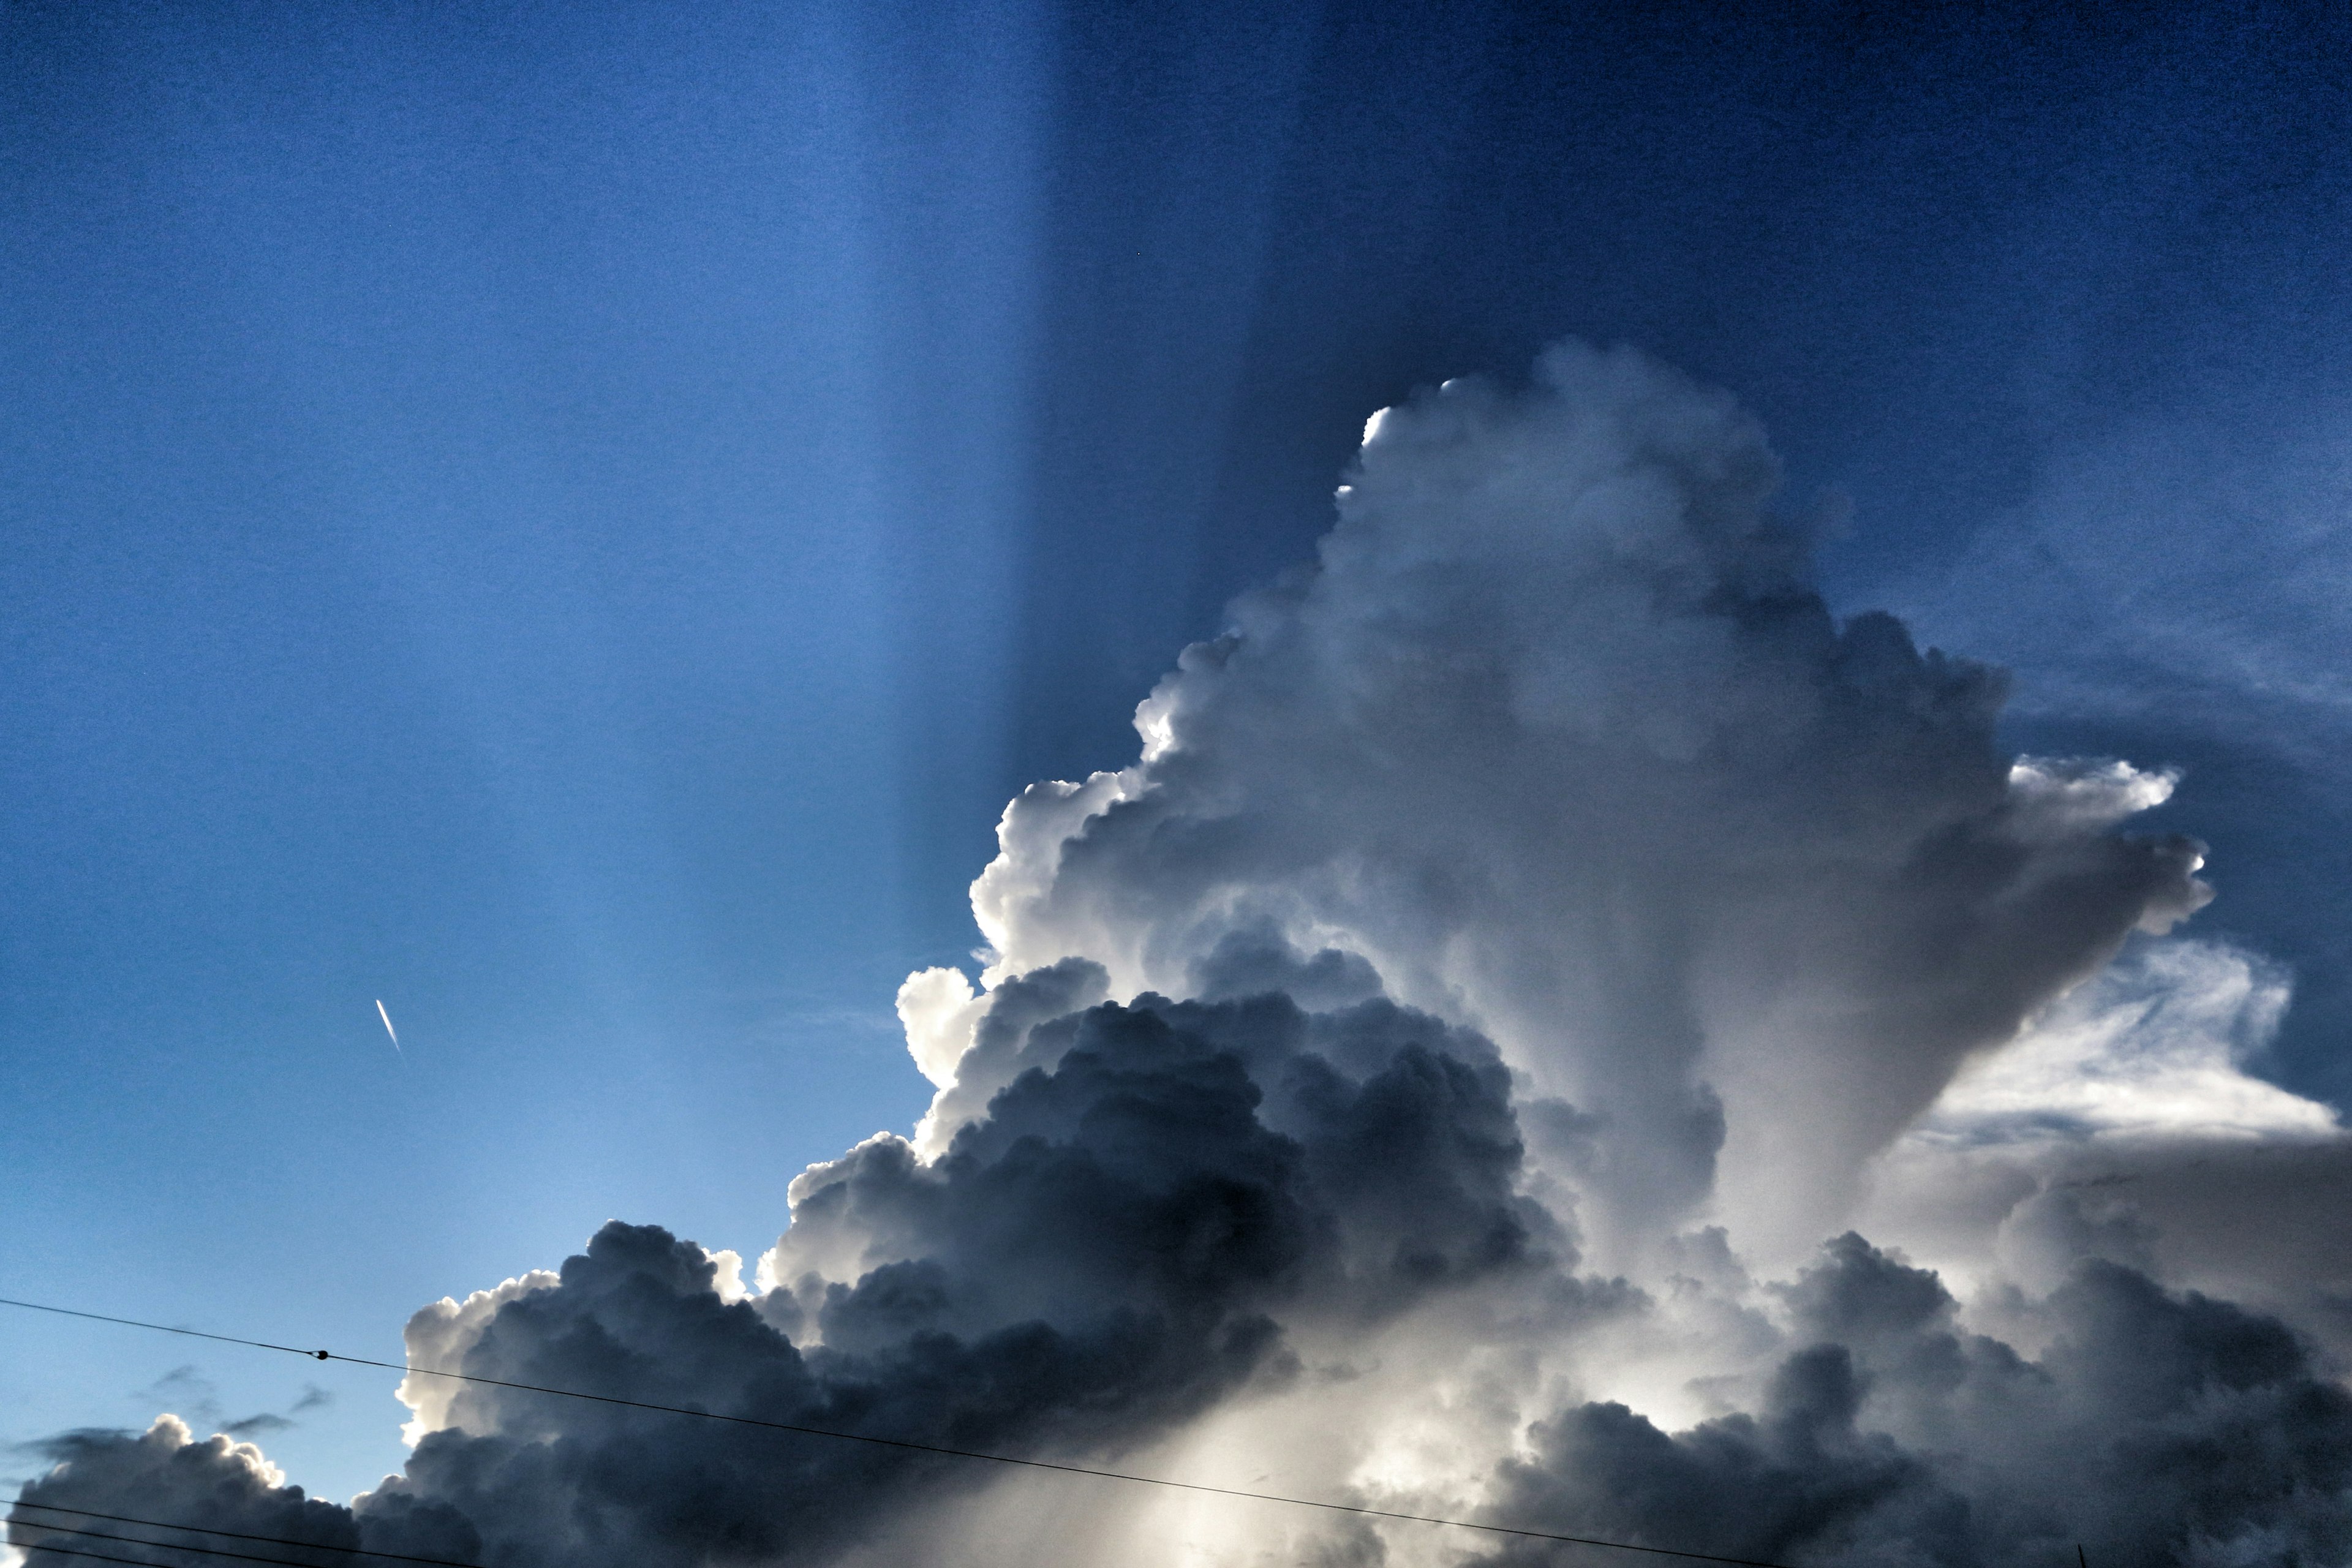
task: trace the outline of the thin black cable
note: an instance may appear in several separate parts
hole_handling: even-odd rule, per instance
[[[122,1563],[133,1564],[135,1568],[156,1568],[149,1559],[135,1559],[111,1554],[44,1544],[18,1547],[27,1552],[39,1552]],[[156,1545],[155,1550],[205,1552],[209,1549],[193,1547],[170,1547]],[[299,1568],[314,1568],[306,1564]]]
[[[13,1509],[27,1508],[166,1530],[220,1536],[251,1542],[299,1546],[428,1565],[432,1568],[481,1568],[475,1563],[348,1546],[333,1546],[288,1538],[114,1514],[65,1505],[39,1502],[19,1498],[5,1505]],[[21,1524],[37,1529],[68,1529],[38,1521],[11,1518],[0,1522]]]
[[[334,1361],[656,1412],[710,1419],[740,1426],[1164,1488],[1549,1542],[1600,1547],[1747,1568],[1790,1568],[1785,1564],[1385,1510],[1362,1505],[1300,1498],[867,1435],[562,1389],[287,1346],[1,1298],[3,1305],[210,1339],[328,1361]]]
[[[289,1568],[320,1568],[319,1563],[289,1558],[266,1556],[195,1544],[152,1541],[33,1521],[9,1520],[5,1522],[36,1529],[159,1550],[188,1552]],[[322,1552],[352,1552],[361,1550],[320,1543],[295,1542],[287,1538],[257,1538]],[[24,1552],[64,1549],[49,1547],[46,1542],[10,1542]],[[158,1528],[188,1530],[193,1527],[165,1525]]]
[[[320,1360],[331,1359],[328,1352],[314,1352],[180,1327],[169,1326],[9,1299],[0,1298],[0,1304],[127,1326],[131,1326],[296,1354]]]

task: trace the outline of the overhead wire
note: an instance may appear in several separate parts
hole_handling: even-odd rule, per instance
[[[169,1552],[184,1552],[251,1563],[278,1565],[281,1568],[320,1568],[320,1564],[287,1557],[274,1557],[193,1543],[152,1541],[36,1521],[10,1519],[5,1522],[40,1530]],[[305,1542],[288,1538],[265,1537],[260,1539],[320,1552],[363,1552],[363,1549],[318,1542]],[[70,1551],[43,1541],[29,1542],[11,1542],[22,1551]],[[195,1526],[160,1525],[156,1528],[206,1533],[235,1534],[238,1532],[211,1532]],[[473,1564],[453,1564],[451,1568],[478,1568]]]
[[[1538,1541],[1588,1546],[1745,1568],[1790,1568],[1781,1563],[1370,1507],[1367,1505],[1297,1497],[984,1451],[667,1405],[313,1350],[0,1297],[0,1305],[201,1338],[293,1354],[322,1362],[331,1361],[635,1409],[713,1420],[739,1426],[1149,1486]]]
[[[154,1564],[147,1559],[134,1559],[113,1554],[83,1551],[78,1549],[40,1544],[18,1549],[52,1552],[61,1555],[133,1564],[138,1568],[154,1568]],[[164,1551],[172,1548],[158,1548]]]
[[[27,1508],[123,1524],[131,1524],[267,1543],[301,1546],[425,1565],[429,1568],[481,1568],[477,1564],[457,1560],[409,1554],[354,1546],[330,1545],[290,1538],[110,1513],[20,1498],[9,1501],[6,1506],[17,1510]],[[38,1529],[70,1529],[34,1520],[10,1518],[4,1522]],[[72,1531],[93,1534],[97,1531]]]

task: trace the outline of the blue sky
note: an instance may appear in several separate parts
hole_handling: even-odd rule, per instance
[[[1822,562],[1829,598],[2016,670],[2015,744],[2187,767],[2158,824],[2207,838],[2221,899],[2198,922],[2293,967],[2297,999],[2264,1071],[2299,1092],[2352,1104],[2346,501],[2352,499],[2345,28],[2317,8],[2068,20],[2032,6],[1915,26],[1854,8],[1626,7],[1567,20],[1540,6],[10,6],[0,12],[0,1050],[13,1089],[0,1140],[0,1293],[386,1356],[414,1307],[557,1260],[609,1215],[654,1221],[748,1255],[773,1241],[793,1173],[924,1106],[889,1004],[909,969],[959,961],[976,940],[963,894],[1020,786],[1129,760],[1133,703],[1234,593],[1308,556],[1367,413],[1450,374],[1514,375],[1560,336],[1634,343],[1738,395],[1771,429],[1797,507],[1831,494],[1853,519]],[[160,1381],[193,1365],[229,1419],[293,1407],[308,1375],[336,1396],[268,1441],[299,1479],[343,1496],[399,1462],[388,1384],[84,1326],[8,1323],[0,1439],[149,1419]]]

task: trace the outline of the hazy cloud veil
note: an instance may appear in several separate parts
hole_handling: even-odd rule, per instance
[[[2346,1338],[2345,1143],[2331,1114],[2245,1074],[2287,1000],[2287,979],[2256,956],[2171,932],[2207,897],[2197,844],[2119,831],[2174,782],[2120,762],[2001,756],[1997,672],[1915,645],[1891,616],[1834,617],[1808,584],[1811,521],[1775,508],[1776,461],[1737,403],[1636,353],[1566,344],[1544,355],[1525,389],[1454,381],[1374,417],[1315,565],[1236,603],[1224,635],[1190,648],[1138,711],[1138,762],[1015,799],[973,896],[985,969],[910,976],[898,1009],[937,1099],[911,1139],[881,1134],[793,1184],[790,1226],[744,1283],[734,1256],[616,1222],[576,1258],[412,1321],[413,1362],[714,1411],[1798,1564],[2142,1563],[2332,1563],[2352,1554],[2352,1411],[2333,1358]],[[1559,1562],[1567,1549],[1034,1473],[412,1377],[409,1465],[347,1510],[301,1499],[255,1449],[164,1420],[144,1436],[76,1434],[28,1496],[490,1564]]]

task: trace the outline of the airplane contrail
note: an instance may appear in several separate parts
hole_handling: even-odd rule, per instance
[[[396,1052],[404,1056],[399,1045],[397,1035],[381,999],[377,999],[375,1005]]]

